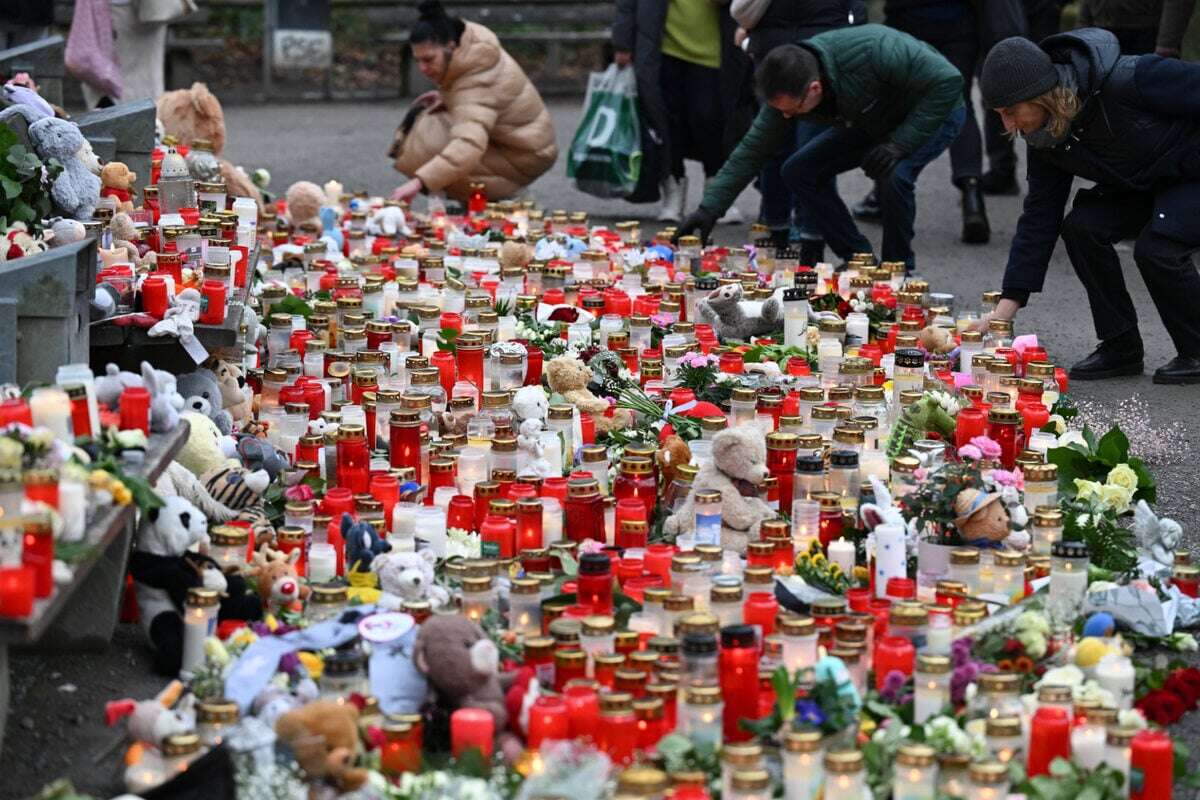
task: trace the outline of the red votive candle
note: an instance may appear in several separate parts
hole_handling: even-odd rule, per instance
[[[577,679],[568,682],[564,687],[562,695],[569,713],[570,738],[594,741],[600,713],[598,688],[594,682],[583,679]]]
[[[475,708],[460,708],[452,713],[450,722],[452,753],[455,758],[461,757],[463,753],[472,748],[479,749],[485,760],[490,760],[493,752],[494,722],[491,713],[483,709]]]
[[[570,723],[568,706],[563,698],[551,695],[542,695],[535,700],[529,712],[527,746],[531,749],[539,748],[544,740],[563,740],[569,738]]]
[[[1067,711],[1063,708],[1047,706],[1037,709],[1031,720],[1029,744],[1027,755],[1027,773],[1029,777],[1050,774],[1050,766],[1055,758],[1070,759],[1070,732],[1071,722]],[[1147,798],[1158,798],[1160,795],[1148,795]],[[1169,797],[1169,793],[1161,797]]]
[[[748,624],[727,626],[721,630],[721,650],[719,656],[719,681],[724,700],[723,719],[723,733],[725,741],[745,741],[752,738],[752,733],[741,729],[739,723],[742,718],[756,718],[759,710],[759,693],[758,672],[759,650],[755,629]]]
[[[1128,785],[1130,800],[1158,800],[1172,797],[1173,787],[1173,745],[1170,737],[1165,731],[1146,729],[1136,734],[1131,742],[1130,772]]]

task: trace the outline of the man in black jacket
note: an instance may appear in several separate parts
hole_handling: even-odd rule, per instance
[[[1049,260],[1060,234],[1072,264],[1088,294],[1100,347],[1070,369],[1071,379],[1084,380],[1142,374],[1143,352],[1136,311],[1125,287],[1115,243],[1134,238],[1134,260],[1179,355],[1154,373],[1155,383],[1200,383],[1200,277],[1191,257],[1200,247],[1200,78],[1200,66],[1154,55],[1122,56],[1116,36],[1101,29],[1087,28],[1046,38],[1039,46],[1022,37],[1003,40],[989,54],[980,77],[984,103],[998,111],[1008,131],[1019,132],[1028,144],[1028,193],[1011,248],[995,317],[1011,319],[1033,292],[1041,291]],[[1064,211],[1076,176],[1096,182],[1094,187],[1080,190],[1065,220]]]

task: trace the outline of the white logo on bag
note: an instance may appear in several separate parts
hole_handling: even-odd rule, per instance
[[[587,140],[588,146],[597,147],[604,145],[611,138],[617,123],[617,117],[614,109],[605,107],[597,108]]]

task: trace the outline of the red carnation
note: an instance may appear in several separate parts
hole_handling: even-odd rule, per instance
[[[1003,651],[1008,654],[1022,654],[1024,649],[1020,641],[1016,638],[1010,637],[1004,642]]]
[[[898,302],[898,298],[894,294],[889,294],[880,299],[881,304],[888,309],[894,310],[897,306]]]
[[[1164,683],[1163,688],[1177,695],[1183,703],[1185,710],[1189,711],[1195,709],[1200,692],[1196,686],[1190,683],[1176,672],[1170,675]]]
[[[1148,720],[1165,727],[1173,724],[1180,719],[1185,712],[1183,704],[1178,695],[1165,689],[1158,689],[1150,692],[1137,702],[1136,706]]]

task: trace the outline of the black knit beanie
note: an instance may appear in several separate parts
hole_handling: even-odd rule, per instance
[[[1058,75],[1047,53],[1031,40],[1021,37],[1009,37],[997,43],[987,55],[981,72],[980,87],[984,102],[988,108],[1001,108],[1034,98],[1048,91],[1058,84]]]

